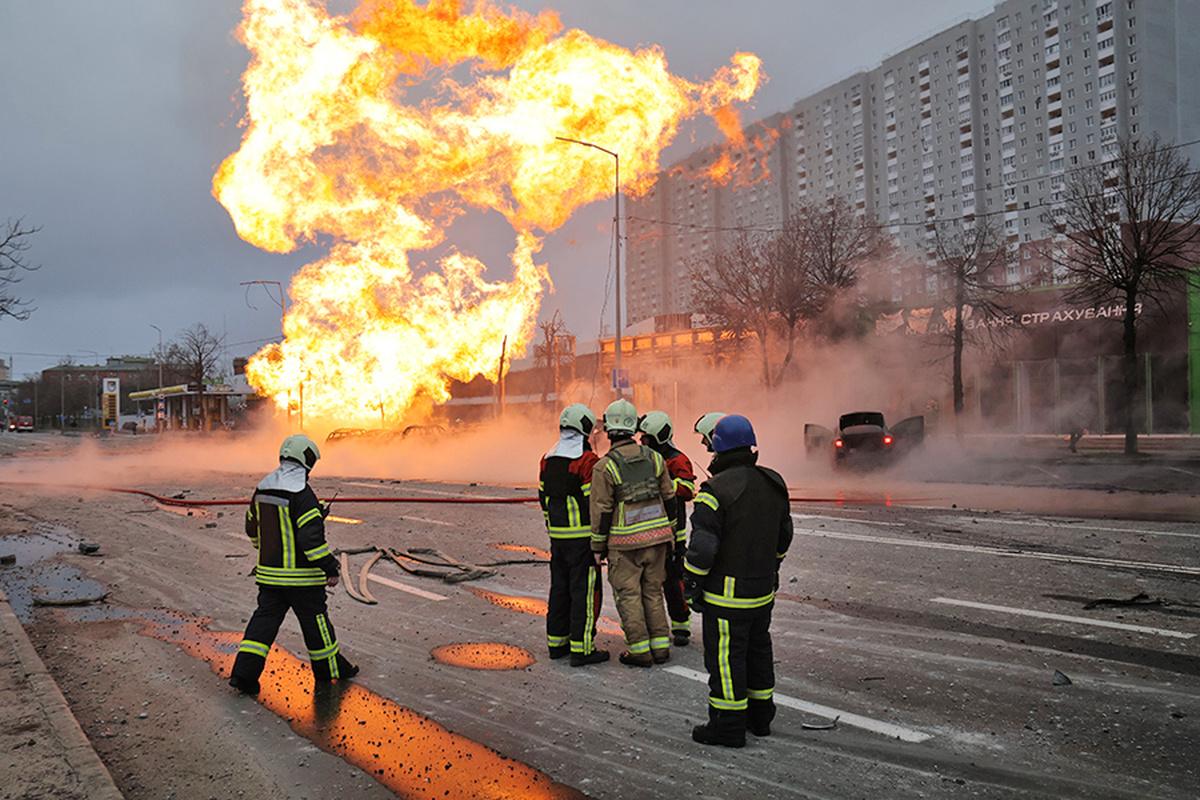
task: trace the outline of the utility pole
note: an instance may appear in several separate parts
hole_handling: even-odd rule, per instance
[[[150,323],[150,327],[154,328],[158,333],[159,340],[156,360],[158,363],[158,385],[161,390],[163,386],[163,366],[162,362],[163,354],[163,335],[161,327]]]
[[[507,342],[507,335],[505,335],[502,342],[502,347],[497,378],[498,394],[498,412],[497,416],[503,416],[505,407],[506,395],[505,377],[504,373],[506,356]]]
[[[285,335],[284,330],[286,318],[286,295],[281,282],[273,280],[251,280],[239,282],[239,285],[247,287],[247,295],[246,302],[249,307],[254,308],[249,302],[249,287],[259,285],[263,286],[271,300],[280,306],[281,314],[281,337]],[[290,428],[292,413],[291,391],[289,388],[287,400],[287,420]],[[269,286],[274,286],[278,291],[278,298],[267,288]]]
[[[619,395],[622,354],[621,264],[620,203],[620,177],[619,154],[613,151],[593,143],[566,137],[556,136],[556,140],[575,144],[596,149],[613,157],[615,162],[614,219],[615,301],[614,382]]]

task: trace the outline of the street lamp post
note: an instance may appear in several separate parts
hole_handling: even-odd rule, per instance
[[[620,179],[619,154],[597,144],[567,137],[555,136],[556,140],[575,144],[596,149],[613,157],[615,162],[614,221],[615,288],[615,314],[614,385],[620,395],[621,362],[622,351],[621,271],[620,198]]]
[[[249,305],[248,293],[251,286],[260,285],[265,287],[274,286],[278,291],[278,299],[268,289],[264,289],[272,300],[278,304],[281,310],[281,336],[285,335],[284,328],[286,317],[286,295],[281,282],[272,280],[252,280],[239,282],[239,285],[247,287],[247,304]],[[292,416],[291,389],[288,390],[287,417],[289,430]],[[301,411],[301,429],[303,427]],[[301,386],[301,396],[304,391]]]
[[[156,361],[158,361],[158,384],[160,391],[163,386],[163,366],[162,362],[163,354],[163,335],[161,327],[150,323],[150,327],[154,328],[158,333],[159,340]]]

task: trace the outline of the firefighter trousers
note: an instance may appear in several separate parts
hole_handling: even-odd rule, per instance
[[[752,718],[765,718],[768,722],[774,715],[773,691],[774,687],[773,651],[770,630],[772,607],[728,612],[708,606],[703,609],[703,638],[705,665],[709,675],[709,708],[718,711],[749,711]]]
[[[594,563],[589,538],[585,537],[577,539],[551,539],[550,584],[546,624],[548,646],[552,655],[567,654],[585,655],[594,652],[597,621],[602,604],[602,583],[598,568]]]
[[[663,592],[669,617],[671,622],[671,630],[674,635],[684,637],[690,637],[690,620],[691,612],[685,598],[684,591],[682,559],[673,554],[668,557],[666,568],[666,579],[663,585]]]
[[[672,544],[665,543],[642,548],[626,550],[610,550],[608,571],[628,650],[633,655],[670,651],[670,627],[664,606],[663,589],[666,560]]]
[[[353,667],[340,653],[340,648],[327,612],[325,587],[281,587],[259,586],[258,606],[249,621],[232,669],[232,676],[244,683],[256,685],[263,670],[268,652],[289,609],[293,611],[298,619],[309,654],[314,676],[317,680],[327,680],[340,677]]]

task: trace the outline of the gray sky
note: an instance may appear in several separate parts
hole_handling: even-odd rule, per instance
[[[259,293],[248,308],[238,281],[258,278],[284,280],[317,252],[268,255],[239,240],[224,209],[209,194],[213,169],[239,145],[240,77],[248,55],[231,34],[241,17],[238,0],[0,0],[0,219],[18,216],[43,227],[29,256],[44,267],[17,288],[38,307],[27,323],[0,318],[0,359],[14,353],[18,375],[56,364],[61,353],[91,362],[93,354],[147,353],[158,341],[151,323],[161,326],[168,337],[198,321],[226,334],[232,356],[250,354],[256,341],[278,334],[278,309]],[[531,10],[556,8],[566,24],[626,46],[659,43],[676,75],[704,78],[740,49],[759,53],[770,78],[747,117],[764,116],[965,16],[989,8],[987,0],[745,0],[736,3],[711,0],[522,0],[515,5]],[[558,290],[543,301],[544,315],[559,309],[580,339],[595,338],[608,256],[610,205],[595,203],[550,237],[540,259],[549,264]],[[457,245],[505,271],[513,239],[503,227],[488,223],[469,238],[452,229]],[[682,155],[689,145],[683,140],[667,156]]]

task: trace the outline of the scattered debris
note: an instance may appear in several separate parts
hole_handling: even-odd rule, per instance
[[[1140,592],[1126,599],[1114,598],[1101,598],[1090,601],[1083,606],[1084,611],[1099,608],[1136,607],[1156,607],[1164,605],[1164,601],[1160,598],[1152,598],[1144,592]]]
[[[369,573],[371,569],[383,556],[383,552],[377,552],[371,556],[361,569],[359,573],[359,592],[366,600],[370,604],[377,604],[377,600],[369,590],[368,583]],[[349,576],[346,576],[347,582],[349,586]]]
[[[963,533],[963,530],[961,528],[945,527],[941,530],[946,533]]]
[[[348,595],[353,599],[359,602],[370,605],[377,604],[377,601],[373,597],[369,598],[359,592],[358,587],[354,586],[354,582],[350,574],[350,569],[349,554],[346,552],[340,552],[339,557],[343,582]]]
[[[817,731],[832,730],[836,728],[840,715],[826,723],[802,723],[802,730]]]
[[[78,545],[78,551],[83,554],[88,555],[92,555],[97,554],[100,550],[100,546],[98,543],[90,542],[80,542]]]
[[[250,554],[244,553],[232,553],[230,554],[224,554],[224,558],[241,558],[246,557]]]
[[[1064,673],[1056,669],[1052,679],[1052,685],[1057,686],[1066,686],[1072,684],[1072,680]]]
[[[16,558],[15,554],[6,554],[4,555],[0,555],[0,565],[12,565],[16,563]]]
[[[866,676],[859,679],[860,682],[881,681],[886,680],[885,676]]]

